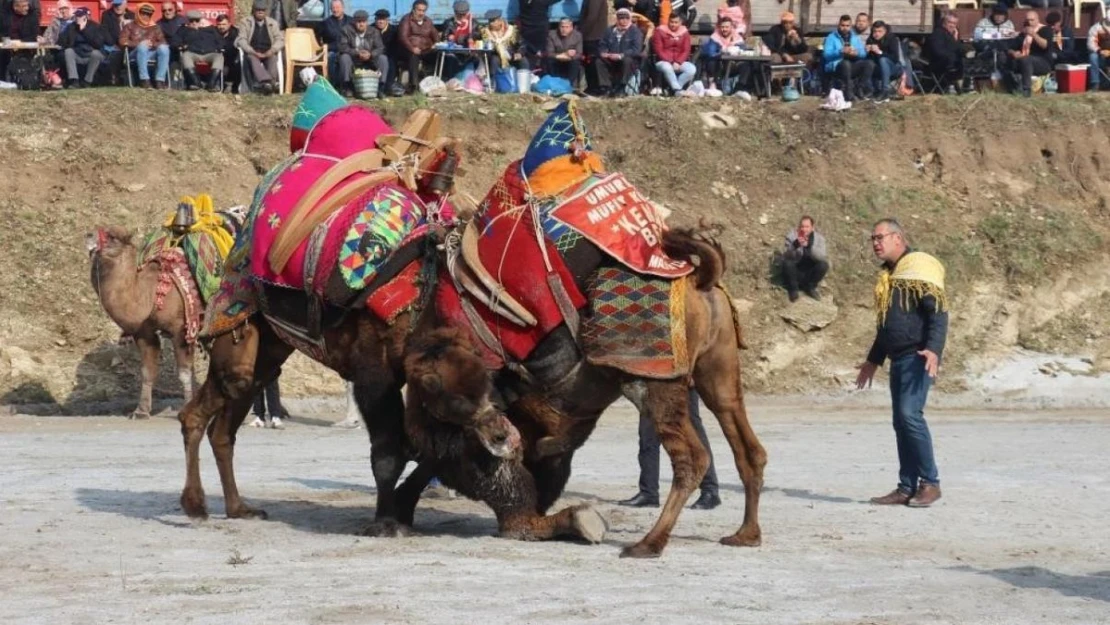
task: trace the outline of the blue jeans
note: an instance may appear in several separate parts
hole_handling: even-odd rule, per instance
[[[925,371],[925,359],[914,352],[891,361],[890,382],[893,411],[893,425],[895,430],[899,460],[899,490],[910,495],[916,492],[919,481],[939,486],[939,479],[934,457],[931,435],[924,416],[924,408],[932,380]]]
[[[672,90],[676,92],[680,91],[691,83],[696,73],[696,67],[693,63],[687,62],[680,65],[681,74],[677,75],[671,63],[660,61],[655,64],[656,69],[662,74],[664,79]]]
[[[886,56],[883,56],[878,58],[878,65],[879,73],[876,94],[884,94],[889,95],[891,81],[900,78],[903,73],[903,68],[898,62]]]
[[[1100,68],[1108,63],[1108,59],[1103,59],[1097,51],[1089,53],[1089,76],[1088,83],[1091,90],[1098,90],[1102,82],[1100,72]]]
[[[165,82],[168,76],[170,53],[169,45],[161,44],[155,50],[156,62],[155,81]],[[137,46],[135,50],[135,58],[139,76],[141,80],[150,80],[149,71],[149,63],[151,52],[148,43],[144,41]]]

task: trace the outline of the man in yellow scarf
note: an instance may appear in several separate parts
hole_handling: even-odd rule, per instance
[[[878,330],[874,343],[857,376],[857,387],[861,389],[871,384],[874,374],[887,358],[891,360],[890,382],[899,464],[899,482],[897,488],[887,495],[870,499],[876,505],[905,505],[922,508],[930,506],[942,496],[930,432],[923,414],[929,388],[936,376],[948,329],[947,299],[944,288],[944,266],[932,256],[909,249],[903,229],[895,219],[885,219],[876,223],[870,238],[874,254],[884,264],[875,289]]]

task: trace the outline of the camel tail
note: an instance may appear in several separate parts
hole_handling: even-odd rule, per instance
[[[697,227],[687,228],[674,228],[663,233],[663,249],[672,259],[689,261],[696,266],[694,274],[699,290],[708,291],[721,282],[726,268],[726,255],[717,238],[723,229],[722,224],[708,224],[703,221]]]

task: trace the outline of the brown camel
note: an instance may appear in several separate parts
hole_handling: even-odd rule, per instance
[[[153,263],[138,267],[138,251],[132,241],[132,233],[122,228],[114,226],[86,235],[86,246],[91,262],[91,283],[107,315],[121,328],[123,336],[133,338],[139,350],[142,364],[139,404],[129,418],[136,419],[149,418],[152,404],[152,390],[157,378],[161,347],[161,335],[170,336],[174,349],[178,375],[183,388],[186,403],[191,397],[195,379],[193,368],[194,348],[186,340],[185,305],[181,295],[175,287],[166,293],[161,309],[155,307],[156,289],[159,281],[160,267]]]

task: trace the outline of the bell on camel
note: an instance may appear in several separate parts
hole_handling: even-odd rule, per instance
[[[458,155],[453,148],[447,148],[446,155],[438,166],[429,185],[430,190],[437,195],[444,195],[450,192],[454,185],[454,178],[458,168],[459,160]]]
[[[178,204],[176,212],[170,228],[177,234],[182,234],[186,233],[192,228],[195,223],[194,206],[189,203],[183,202]]]

